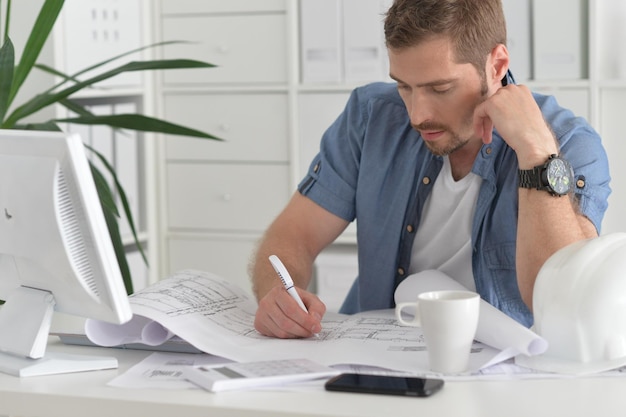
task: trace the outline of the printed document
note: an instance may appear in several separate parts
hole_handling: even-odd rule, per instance
[[[92,342],[105,346],[114,346],[127,343],[140,343],[157,345],[176,335],[204,352],[239,362],[279,359],[308,358],[324,365],[338,365],[345,364],[377,367],[412,373],[428,372],[426,348],[420,328],[399,326],[392,310],[372,311],[349,315],[327,313],[322,323],[323,329],[317,338],[288,340],[264,337],[256,331],[253,325],[257,304],[243,289],[220,277],[206,272],[187,270],[178,273],[132,295],[130,301],[134,316],[130,322],[120,325],[91,320],[86,323],[86,333]],[[513,324],[511,333],[496,331],[486,335],[488,340],[476,339],[470,357],[470,373],[507,359],[519,352],[533,352],[532,344],[526,337],[518,338]],[[505,320],[500,320],[499,325],[512,325]],[[487,341],[498,346],[489,345]]]

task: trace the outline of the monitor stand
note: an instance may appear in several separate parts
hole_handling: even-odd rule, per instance
[[[55,304],[54,296],[48,291],[25,287],[16,289],[0,308],[0,329],[5,329],[0,334],[0,372],[6,373],[17,376],[34,376],[117,368],[118,364],[116,359],[112,357],[98,357],[50,352],[46,353],[47,342]]]
[[[22,377],[37,376],[109,369],[114,369],[118,367],[117,359],[113,357],[100,357],[84,355],[76,355],[53,352],[46,353],[44,357],[39,359],[35,359],[17,356],[12,354],[0,352],[0,372]]]

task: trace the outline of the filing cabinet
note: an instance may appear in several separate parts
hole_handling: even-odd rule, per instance
[[[161,201],[163,239],[161,267],[165,276],[177,270],[192,267],[217,273],[234,281],[251,292],[247,275],[248,260],[257,241],[288,200],[291,193],[289,119],[287,10],[285,1],[270,0],[200,1],[161,0],[159,17],[161,41],[182,40],[186,42],[162,47],[162,57],[168,59],[193,57],[217,65],[210,69],[170,71],[162,75],[159,84],[162,114],[167,120],[205,131],[219,137],[222,141],[174,137],[164,138],[160,160],[163,197]]]

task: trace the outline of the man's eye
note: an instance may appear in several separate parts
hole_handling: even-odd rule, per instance
[[[433,88],[433,92],[437,94],[445,94],[451,91],[451,88],[449,87],[443,88],[437,87],[439,88]]]

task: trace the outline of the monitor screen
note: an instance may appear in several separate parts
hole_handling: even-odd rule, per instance
[[[56,132],[0,130],[0,298],[6,302],[0,309],[0,370],[22,376],[34,371],[12,369],[24,365],[28,369],[34,369],[40,364],[51,360],[45,353],[53,310],[116,323],[123,323],[129,320],[132,314],[82,140],[79,136]]]

